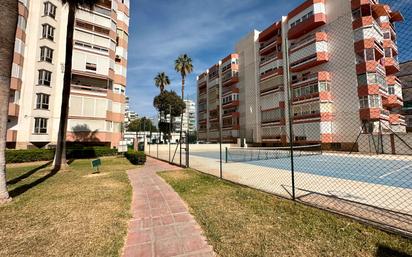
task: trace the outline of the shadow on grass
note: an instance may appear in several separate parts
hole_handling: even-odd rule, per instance
[[[378,245],[378,248],[376,253],[376,257],[412,257],[412,256],[406,253],[402,252],[399,251],[391,248],[387,246],[382,245]]]
[[[28,178],[29,177],[38,171],[45,168],[51,164],[53,162],[51,161],[45,164],[35,168],[18,177],[15,178],[7,182],[7,185],[13,185],[19,182],[24,179]]]
[[[53,176],[59,172],[57,171],[50,171],[48,174],[28,184],[23,185],[14,189],[9,192],[9,195],[13,198],[18,196],[24,193],[30,189],[42,183]]]

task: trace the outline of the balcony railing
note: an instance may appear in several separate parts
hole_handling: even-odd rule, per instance
[[[262,50],[268,46],[272,44],[276,41],[277,41],[278,36],[277,35],[273,37],[267,41],[264,42],[260,44],[260,48],[258,49]]]

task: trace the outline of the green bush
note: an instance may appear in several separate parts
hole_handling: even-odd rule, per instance
[[[19,163],[41,161],[49,161],[53,160],[54,156],[54,150],[46,149],[29,149],[25,150],[6,150],[6,163]],[[84,159],[101,157],[108,156],[113,156],[117,155],[117,149],[112,149],[108,147],[89,147],[67,148],[67,159]]]
[[[146,156],[144,152],[130,151],[129,151],[125,153],[125,156],[132,164],[137,165],[143,165],[146,161]]]
[[[44,161],[48,161],[53,160],[54,156],[54,150],[42,149],[29,149],[27,150],[6,150],[6,163],[22,163],[27,162]]]

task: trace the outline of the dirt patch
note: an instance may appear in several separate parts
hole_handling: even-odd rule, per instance
[[[182,170],[177,170],[179,171],[171,171],[166,173],[166,175],[172,179],[179,180],[187,180],[192,178],[192,176],[186,172]]]
[[[91,174],[83,176],[83,177],[87,178],[91,178],[100,177],[106,176],[109,174],[107,173],[95,173]]]

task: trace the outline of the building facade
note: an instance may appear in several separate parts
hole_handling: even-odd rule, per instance
[[[124,118],[129,18],[129,0],[104,0],[92,10],[80,9],[76,11],[72,68],[72,79],[67,138],[69,142],[81,141],[85,143],[107,145],[115,148],[122,137],[122,125]],[[35,147],[53,147],[57,141],[63,83],[68,13],[68,7],[64,5],[58,0],[19,0],[19,20],[16,35],[15,51],[12,74],[7,139],[7,147],[21,149]]]
[[[188,100],[184,100],[186,107],[185,111],[183,114],[183,118],[182,131],[186,132],[187,131],[192,132],[196,131],[196,104],[194,101]],[[180,132],[181,122],[181,117],[175,117],[173,120],[173,127],[175,132]],[[169,119],[169,114],[167,117],[167,122]]]
[[[403,108],[402,113],[405,117],[408,132],[412,132],[412,61],[408,61],[400,64],[401,71],[397,74],[402,83],[402,89],[404,104]]]
[[[320,143],[338,149],[347,149],[354,145],[358,133],[381,133],[402,132],[406,130],[405,118],[400,114],[403,99],[400,81],[396,75],[400,69],[397,59],[398,51],[396,44],[395,23],[404,19],[399,12],[392,11],[390,7],[373,0],[354,0],[350,1],[330,0],[307,0],[262,32],[255,31],[236,45],[239,67],[236,84],[240,98],[237,104],[240,113],[238,137],[246,139],[248,142],[263,145],[283,145],[289,142],[290,134],[289,126],[293,126],[293,139],[296,144],[307,144]],[[211,119],[210,96],[211,76],[220,65],[220,62],[198,77],[199,132],[203,140],[213,142],[216,117]]]

